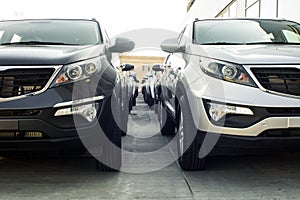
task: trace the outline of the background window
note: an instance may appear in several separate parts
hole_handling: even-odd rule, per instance
[[[250,7],[247,7],[246,10],[246,17],[259,17],[260,15],[260,8],[259,1],[254,2],[256,3],[250,5]]]
[[[300,21],[300,14],[299,10],[300,6],[300,1],[298,0],[278,0],[279,6],[278,4],[279,10],[278,18],[283,18],[296,21]]]
[[[258,0],[246,0],[246,8],[248,8],[253,4],[258,2]]]
[[[232,18],[237,17],[237,2],[235,2],[229,7],[229,11],[230,17],[234,17]]]
[[[260,13],[260,17],[265,18],[274,18],[278,17],[277,14],[278,14],[277,7],[277,0],[260,0],[260,6],[261,4]]]

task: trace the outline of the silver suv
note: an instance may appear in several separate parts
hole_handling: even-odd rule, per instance
[[[168,58],[176,57],[169,67],[166,67],[164,80],[172,80],[172,87],[168,87],[169,83],[162,84],[161,100],[163,108],[159,115],[163,121],[161,129],[177,132],[178,144],[179,162],[183,170],[195,170],[204,169],[206,155],[223,153],[227,147],[235,153],[240,153],[240,149],[249,148],[255,149],[268,148],[278,148],[287,149],[299,146],[300,142],[300,25],[296,22],[284,20],[256,19],[221,19],[201,20],[197,19],[186,25],[178,38],[166,40],[160,45],[164,51],[171,53]],[[165,117],[163,113],[168,113]]]

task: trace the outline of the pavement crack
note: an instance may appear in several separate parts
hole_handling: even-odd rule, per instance
[[[194,200],[194,195],[191,184],[190,184],[188,179],[184,172],[181,168],[177,160],[177,157],[172,149],[173,148],[169,148],[170,151],[176,161],[176,164],[178,168],[179,169],[182,176],[183,177],[186,184],[191,195],[192,199],[193,200]],[[169,142],[167,138],[164,138],[165,142],[167,143]]]
[[[194,200],[194,194],[191,186],[184,172],[181,170],[181,173],[184,179],[191,194],[193,200]],[[178,166],[178,163],[177,164]]]

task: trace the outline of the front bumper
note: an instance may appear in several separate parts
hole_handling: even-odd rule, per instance
[[[296,113],[295,114],[286,112],[287,113],[280,113],[279,111],[276,113],[270,113],[270,110],[284,110],[288,111],[289,108],[281,108],[283,109],[275,108],[266,108],[250,107],[254,112],[254,116],[245,116],[239,115],[235,116],[229,115],[223,120],[219,124],[213,123],[202,100],[199,100],[199,112],[201,119],[194,119],[197,129],[202,131],[215,133],[234,136],[255,137],[260,135],[269,133],[269,135],[272,135],[274,131],[274,135],[278,135],[275,130],[282,130],[282,134],[293,136],[298,136],[295,130],[300,130],[300,115]],[[289,134],[285,133],[285,130],[292,132]],[[242,105],[238,106],[250,108],[249,107]],[[256,114],[255,111],[260,111]],[[263,110],[265,112],[260,112]],[[292,110],[294,108],[290,108]]]
[[[219,135],[218,140],[209,154],[210,155],[238,155],[268,153],[274,154],[278,154],[292,152],[300,152],[300,136],[292,137],[247,137],[239,136],[223,135]],[[215,134],[213,133],[207,133],[210,134]]]
[[[2,153],[17,152],[32,152],[30,151],[38,152],[59,151],[63,150],[84,149],[84,147],[79,137],[68,137],[70,138],[49,139],[26,140],[0,140],[0,152]]]
[[[257,137],[237,136],[228,135],[208,132],[198,131],[196,138],[197,141],[201,146],[199,153],[199,157],[204,157],[208,155],[212,156],[217,155],[244,155],[266,153],[277,154],[293,152],[300,152],[300,136],[291,137],[279,136],[269,136],[261,135]],[[300,133],[299,129],[297,133]]]
[[[61,87],[58,88],[50,89],[39,95],[29,97],[13,101],[9,101],[0,103],[0,152],[13,151],[23,151],[27,150],[32,151],[44,150],[73,149],[81,149],[84,147],[81,141],[83,137],[86,139],[95,137],[95,134],[99,132],[99,127],[98,120],[103,114],[102,112],[106,99],[101,98],[84,98],[72,102],[72,95],[71,90]],[[55,116],[58,110],[62,109],[75,108],[72,106],[84,105],[88,104],[92,104],[96,106],[97,110],[96,118],[91,122],[80,115],[75,115]]]

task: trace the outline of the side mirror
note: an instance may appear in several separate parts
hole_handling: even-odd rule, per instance
[[[125,64],[121,66],[122,71],[130,71],[134,69],[134,65],[129,64]]]
[[[135,77],[133,77],[134,81],[137,83],[139,83],[139,80]]]
[[[153,65],[152,70],[158,72],[163,72],[164,70],[165,69],[161,68],[161,65]]]
[[[177,38],[171,38],[173,39],[168,39],[162,42],[161,45],[161,49],[166,52],[171,53],[179,52],[183,52],[185,51],[185,47],[183,46],[178,46]]]
[[[135,44],[132,40],[125,38],[117,37],[114,45],[109,48],[110,52],[114,52],[121,53],[127,52],[133,50],[135,46]]]

